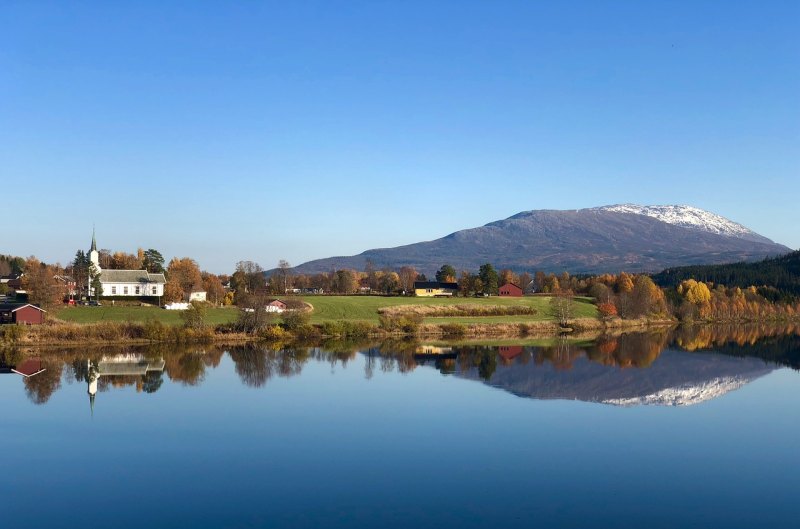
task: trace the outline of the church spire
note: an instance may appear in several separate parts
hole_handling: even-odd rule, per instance
[[[96,245],[95,232],[95,228],[93,224],[93,230],[92,241],[90,251],[95,251],[97,250]]]

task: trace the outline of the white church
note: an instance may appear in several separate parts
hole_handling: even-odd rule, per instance
[[[92,267],[100,274],[99,278],[102,286],[101,297],[159,297],[164,295],[165,277],[163,273],[150,273],[146,270],[119,270],[111,269],[105,270],[100,267],[99,258],[94,232],[93,233],[91,247],[89,253],[89,259]],[[94,291],[91,285],[91,276],[89,282],[89,293],[90,297],[94,296]]]

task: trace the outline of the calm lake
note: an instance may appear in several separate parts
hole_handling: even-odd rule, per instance
[[[0,475],[1,527],[418,527],[698,527],[794,527],[800,518],[800,331],[796,328],[706,327],[587,341],[563,340],[467,344],[388,342],[380,344],[331,342],[313,347],[147,348],[48,351],[3,351],[0,355],[0,447],[5,455]]]

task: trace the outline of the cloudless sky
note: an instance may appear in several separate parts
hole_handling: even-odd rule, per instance
[[[139,247],[159,249],[165,256],[192,256],[209,271],[230,273],[238,260],[251,259],[270,269],[283,257],[291,263],[432,239],[532,209],[574,209],[616,203],[689,204],[721,214],[792,248],[800,247],[800,2],[740,2],[328,1],[314,2],[0,2],[0,180],[6,221],[0,234],[0,253],[35,255],[48,262],[69,262],[78,248],[87,249],[95,222],[99,247],[134,252]]]

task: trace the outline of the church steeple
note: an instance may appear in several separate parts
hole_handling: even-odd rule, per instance
[[[92,242],[89,252],[89,257],[90,263],[96,267],[98,272],[100,271],[99,258],[99,253],[97,249],[95,234],[95,229],[93,224]]]

